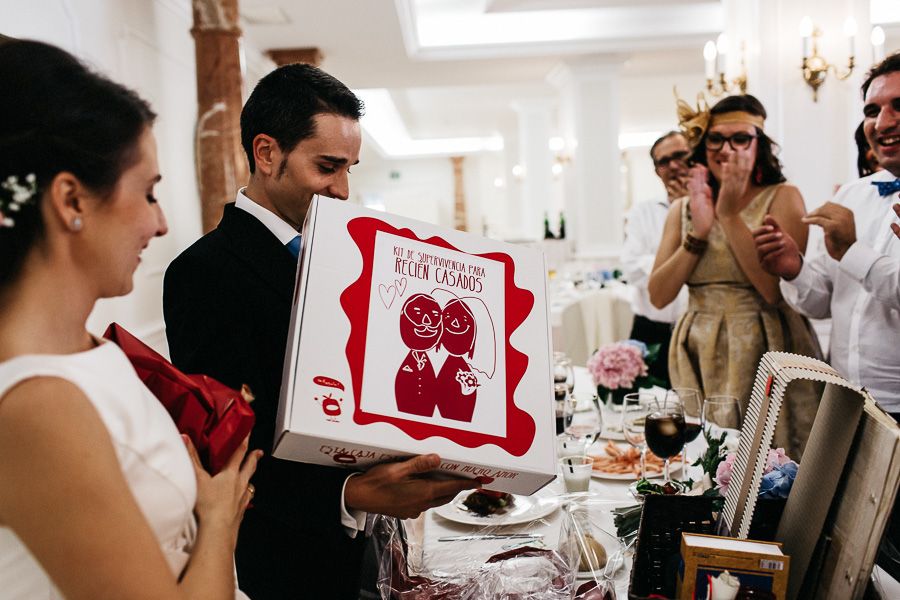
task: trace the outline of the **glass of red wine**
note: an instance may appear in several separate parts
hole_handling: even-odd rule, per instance
[[[693,388],[673,388],[667,392],[667,396],[672,396],[675,400],[680,401],[683,408],[685,425],[685,444],[683,462],[686,467],[692,464],[688,458],[688,444],[696,439],[702,431],[702,414],[703,404],[701,396],[698,390]]]
[[[657,405],[654,411],[646,417],[645,426],[645,436],[647,445],[651,451],[659,457],[664,459],[664,482],[670,482],[669,463],[671,458],[680,453],[685,443],[685,427],[684,408],[677,396],[667,395],[662,405]]]
[[[571,424],[572,418],[574,411],[574,403],[568,391],[568,388],[565,382],[554,383],[555,419],[555,426],[557,435],[562,435]]]

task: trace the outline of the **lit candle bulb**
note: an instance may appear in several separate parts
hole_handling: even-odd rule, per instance
[[[802,38],[803,44],[803,58],[808,58],[811,53],[810,48],[811,38],[813,30],[813,24],[811,18],[808,16],[804,16],[800,23],[799,32]]]
[[[873,54],[874,62],[879,62],[883,60],[885,56],[884,44],[885,42],[885,33],[881,26],[877,26],[872,29],[871,36],[871,41],[873,48]]]
[[[711,40],[706,42],[703,51],[703,55],[705,62],[706,79],[714,79],[715,75],[715,66],[717,53],[715,43]]]
[[[727,62],[728,40],[726,34],[722,33],[717,37],[716,47],[718,62],[718,72],[721,74],[725,74],[727,67]]]
[[[855,37],[857,33],[857,24],[854,18],[851,16],[846,19],[844,26],[844,35],[847,37],[849,46],[849,57],[855,57]]]

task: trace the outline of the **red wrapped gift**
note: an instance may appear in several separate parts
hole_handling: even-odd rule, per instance
[[[116,323],[111,323],[103,336],[117,344],[127,356],[142,381],[159,400],[170,414],[179,431],[191,439],[205,467],[213,474],[221,470],[253,427],[255,416],[243,394],[250,396],[248,388],[238,392],[205,375],[185,375],[164,358]]]

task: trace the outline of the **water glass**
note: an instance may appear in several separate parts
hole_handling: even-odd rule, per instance
[[[627,393],[623,400],[621,415],[622,431],[627,442],[639,450],[641,454],[641,477],[646,478],[645,462],[646,450],[645,424],[646,418],[656,407],[657,403],[654,394],[647,392]]]
[[[564,485],[566,492],[588,492],[593,466],[593,459],[584,456],[578,457],[573,456],[559,459],[559,463],[563,478]]]
[[[581,439],[588,448],[599,438],[603,428],[603,420],[598,401],[595,394],[587,401],[584,396],[572,400],[573,411],[565,431],[570,437]]]
[[[702,412],[702,426],[704,431],[712,437],[718,437],[724,431],[731,435],[739,435],[742,424],[743,416],[741,407],[737,397],[729,395],[714,395],[706,398]]]

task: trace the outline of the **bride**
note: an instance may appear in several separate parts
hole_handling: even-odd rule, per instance
[[[202,468],[193,448],[181,439],[168,414],[143,385],[118,347],[94,338],[84,325],[97,299],[128,294],[143,249],[153,237],[165,234],[168,227],[152,190],[160,178],[151,126],[155,115],[138,95],[92,72],[63,50],[42,43],[16,40],[0,46],[0,222],[0,574],[0,594],[5,598],[140,599],[245,597],[236,591],[232,557],[240,521],[254,490],[248,483],[260,453],[247,453],[247,440],[222,471],[212,478]]]

